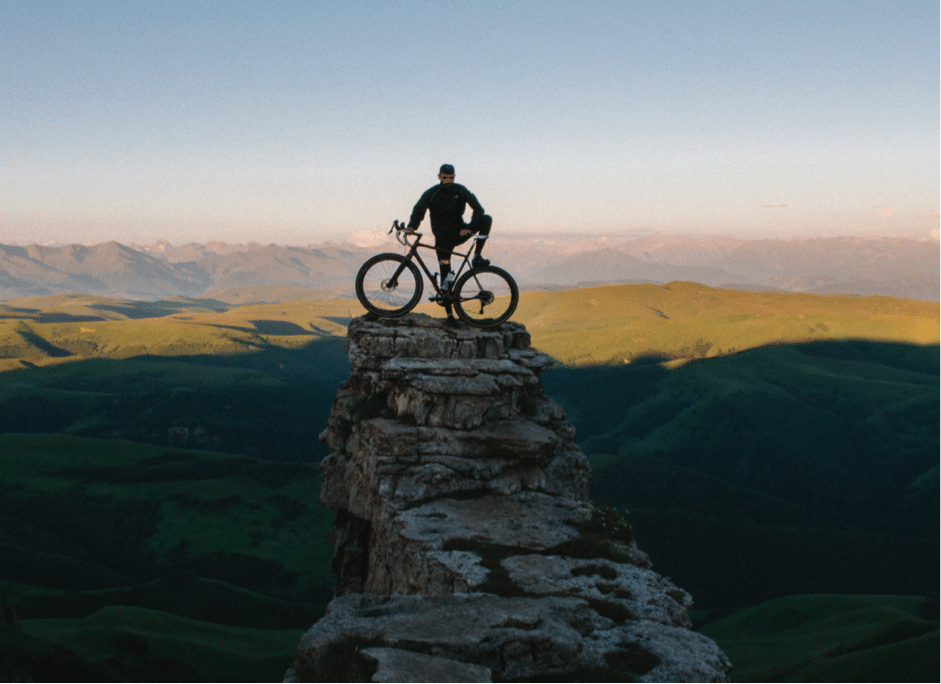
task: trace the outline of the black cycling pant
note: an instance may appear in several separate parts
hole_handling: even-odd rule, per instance
[[[473,218],[469,223],[451,227],[440,232],[434,231],[435,239],[435,247],[439,262],[450,262],[451,255],[455,248],[470,239],[471,235],[463,236],[459,235],[461,230],[470,230],[472,234],[476,234],[485,237],[489,235],[492,225],[492,216],[484,214]],[[476,250],[479,255],[483,245],[483,241],[478,241]]]

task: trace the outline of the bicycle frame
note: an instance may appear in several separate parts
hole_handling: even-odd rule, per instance
[[[405,267],[405,263],[414,259],[421,267],[437,294],[432,300],[440,298],[444,304],[454,296],[449,293],[443,293],[435,277],[427,267],[418,251],[419,247],[435,251],[435,246],[421,243],[422,233],[408,231],[400,227],[397,221],[393,224],[393,228],[396,232],[396,240],[404,246],[408,247],[409,251],[401,267],[395,272],[390,280],[395,282]],[[474,246],[479,239],[478,235],[472,235],[473,240],[466,254],[454,251],[451,252],[452,256],[456,255],[463,258],[460,265],[455,271],[455,282],[469,263],[470,257],[474,250]],[[410,236],[417,238],[412,244],[407,241]]]

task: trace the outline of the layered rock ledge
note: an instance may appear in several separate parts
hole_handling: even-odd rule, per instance
[[[637,548],[623,519],[612,509],[594,509],[588,499],[591,465],[573,441],[574,431],[560,406],[545,396],[539,374],[553,365],[551,359],[531,348],[529,335],[521,324],[508,323],[492,330],[448,327],[422,314],[394,319],[356,319],[349,325],[348,348],[352,374],[336,394],[328,425],[321,436],[332,452],[322,463],[321,503],[335,511],[335,598],[324,617],[303,636],[288,682],[328,676],[340,653],[374,681],[503,681],[605,669],[644,681],[726,681],[731,665],[713,641],[689,629],[690,595],[651,569],[647,556]]]

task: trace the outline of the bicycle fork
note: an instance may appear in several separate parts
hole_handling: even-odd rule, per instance
[[[384,282],[385,289],[395,289],[398,285],[398,279],[407,266],[412,260],[414,249],[413,249],[405,260],[401,261],[398,267],[389,279]]]

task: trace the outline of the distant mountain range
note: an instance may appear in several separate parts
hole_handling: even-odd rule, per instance
[[[852,237],[758,240],[724,237],[663,236],[659,234],[636,239],[494,236],[486,256],[513,273],[523,290],[557,289],[588,285],[643,282],[659,284],[680,280],[733,289],[761,289],[828,294],[881,295],[929,301],[939,301],[939,242],[896,238],[858,238]],[[400,250],[394,242],[377,247],[330,243],[303,247],[274,245],[211,243],[174,246],[163,240],[151,246],[128,246],[114,241],[92,246],[0,245],[0,300],[64,293],[78,293],[142,300],[155,300],[173,296],[195,297],[226,289],[249,286],[284,285],[306,288],[334,288],[337,294],[352,295],[352,285],[359,266],[374,253]]]

